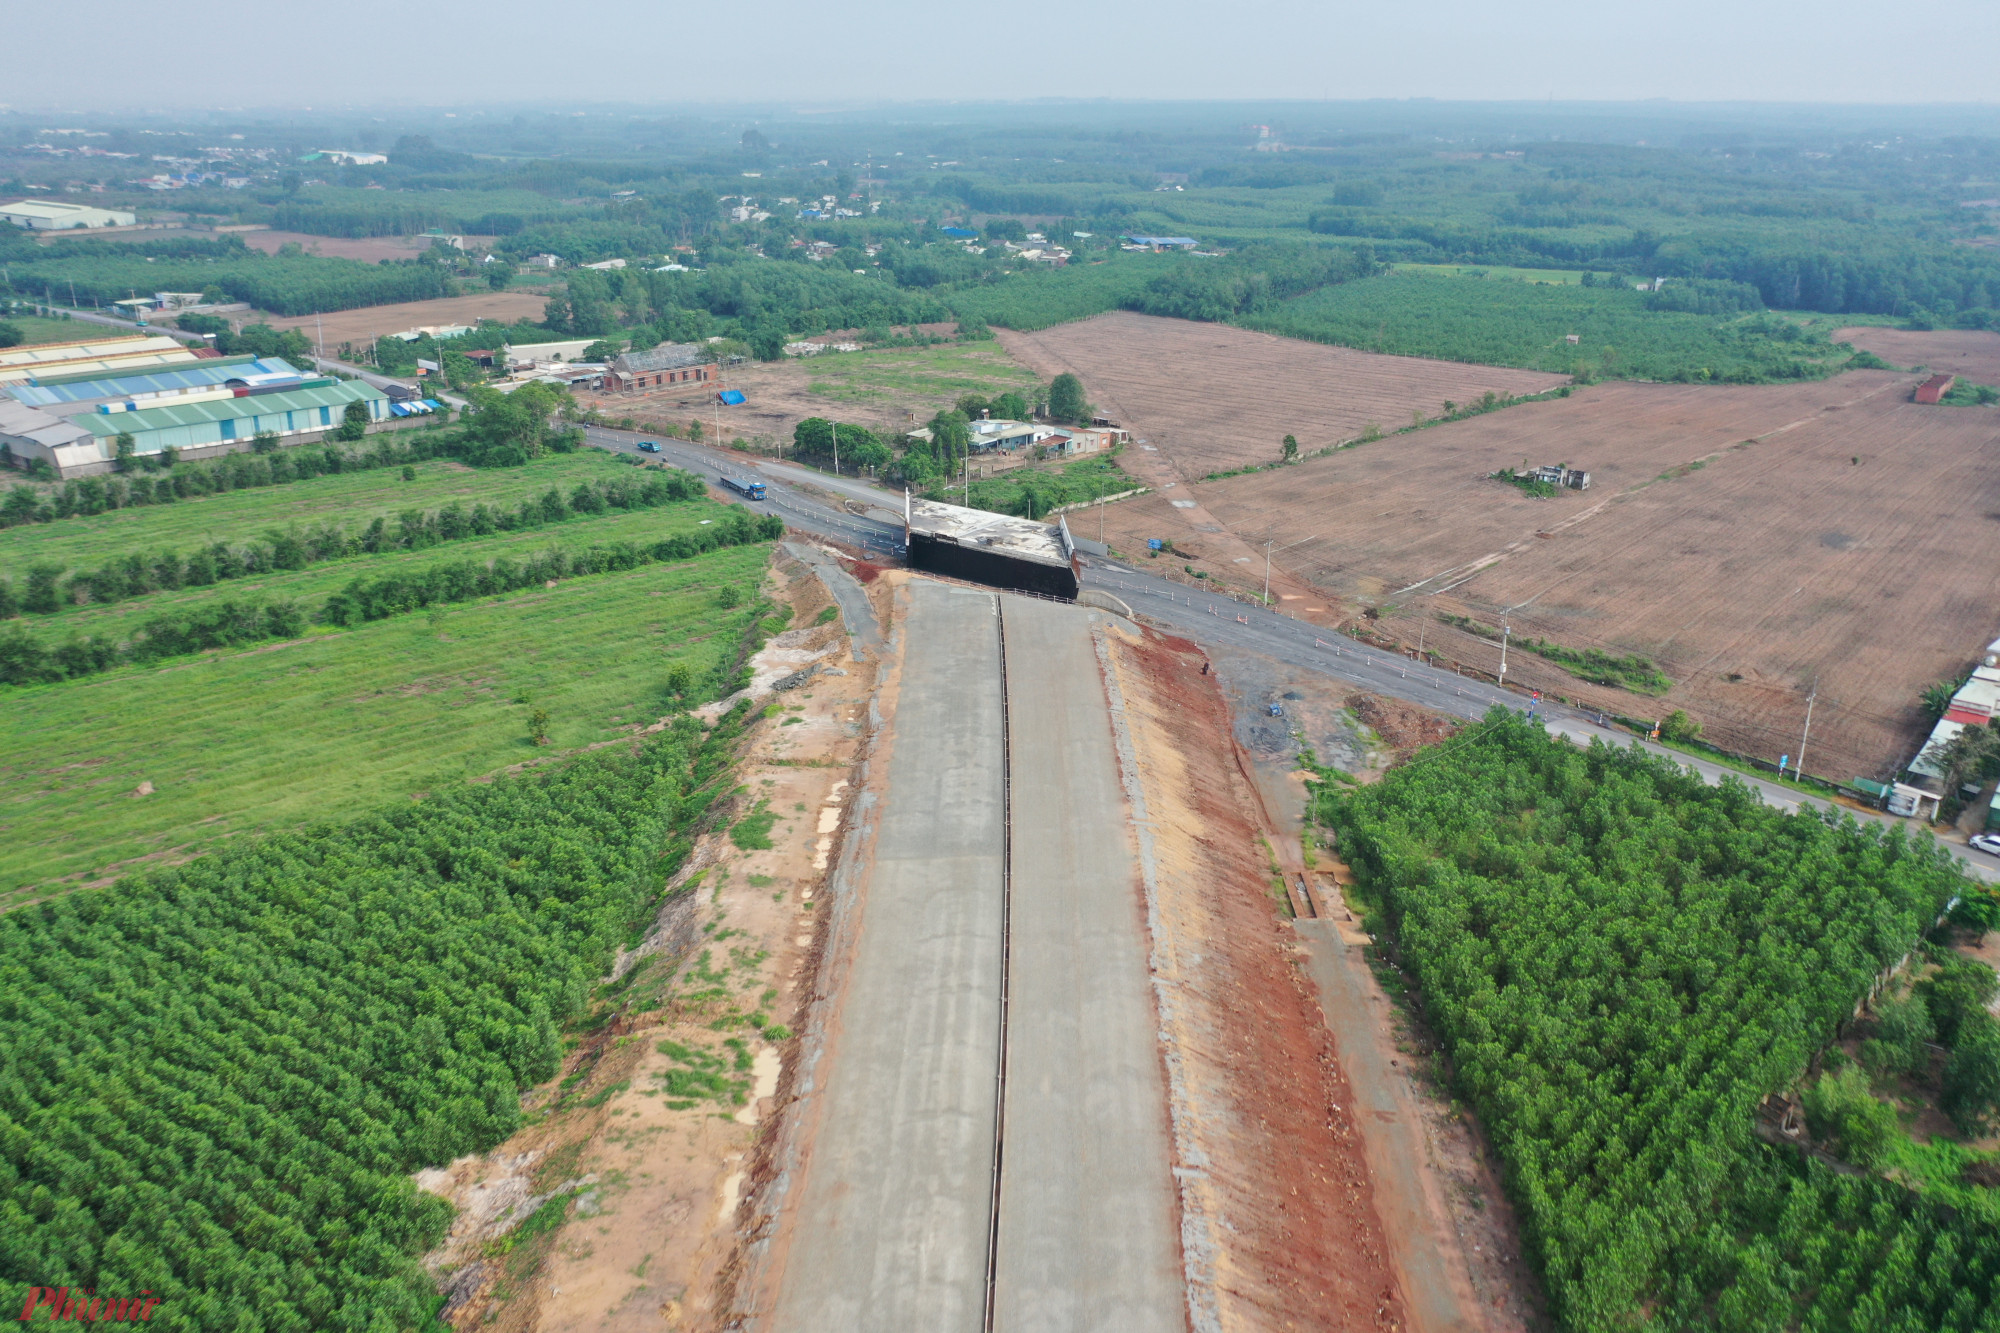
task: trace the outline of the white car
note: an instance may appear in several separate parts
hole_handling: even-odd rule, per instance
[[[1990,834],[1980,834],[1972,837],[1969,841],[1973,848],[1991,855],[2000,856],[2000,835]]]

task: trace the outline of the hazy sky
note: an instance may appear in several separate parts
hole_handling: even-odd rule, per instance
[[[1927,103],[2000,101],[2000,5],[1993,0],[1936,0],[1913,12],[1875,0],[1393,0],[1255,0],[1231,5],[1174,0],[1024,0],[992,6],[901,0],[868,3],[556,4],[510,0],[434,5],[366,0],[311,4],[272,0],[246,7],[198,10],[151,0],[101,0],[97,5],[25,4],[11,16],[0,102],[19,108],[348,105],[543,101],[868,103],[909,99],[1009,100],[1036,97],[1235,98],[1645,99]]]

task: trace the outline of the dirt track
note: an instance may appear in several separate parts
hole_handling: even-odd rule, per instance
[[[1283,436],[1293,434],[1306,453],[1360,436],[1371,421],[1387,431],[1411,424],[1412,411],[1436,417],[1446,399],[1465,405],[1486,392],[1524,394],[1556,386],[1567,378],[1543,373],[1360,352],[1219,325],[1117,312],[1031,334],[1002,331],[998,335],[1011,354],[1045,378],[1067,370],[1079,375],[1095,407],[1148,439],[1189,479],[1279,457]]]
[[[1934,372],[1952,373],[1980,384],[2000,386],[2000,333],[1975,330],[1942,330],[1921,332],[1878,327],[1858,327],[1839,330],[1834,337],[1876,354],[1898,366],[1925,366]]]
[[[1496,627],[1506,608],[1516,636],[1650,657],[1678,683],[1661,699],[1588,686],[1542,659],[1517,651],[1509,658],[1509,679],[1642,718],[1683,707],[1722,745],[1771,759],[1797,753],[1808,691],[1820,687],[1808,757],[1811,771],[1834,777],[1881,776],[1907,760],[1923,729],[1914,703],[1924,685],[1965,670],[2000,627],[1990,596],[2000,548],[2000,476],[1990,463],[2000,435],[2000,409],[1910,405],[1908,374],[1854,372],[1823,383],[1735,388],[1614,383],[1369,445],[1291,468],[1192,487],[1205,512],[1234,532],[1284,542],[1319,535],[1279,561],[1354,610],[1376,605],[1382,632],[1491,673],[1499,645],[1442,626],[1432,612],[1462,613]],[[1182,512],[1151,496],[1111,507],[1111,544],[1133,550],[1148,536],[1169,535],[1198,553],[1216,538],[1175,525]],[[1569,462],[1591,470],[1592,490],[1540,501],[1484,476],[1522,461]],[[1210,574],[1244,582],[1243,566],[1223,565]]]

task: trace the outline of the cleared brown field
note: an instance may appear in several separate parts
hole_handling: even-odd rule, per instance
[[[1834,777],[1883,776],[1907,760],[1923,732],[1915,701],[1924,685],[1963,672],[2000,627],[2000,408],[1926,409],[1906,402],[1911,375],[1857,371],[1828,382],[1763,388],[1613,384],[1395,438],[1289,468],[1192,487],[1206,514],[1250,540],[1320,537],[1277,559],[1297,578],[1347,604],[1377,606],[1381,631],[1489,673],[1498,665],[1499,645],[1444,625],[1434,613],[1461,614],[1497,627],[1504,611],[1517,636],[1508,679],[1647,719],[1683,707],[1717,744],[1758,756],[1798,755],[1807,693],[1819,687],[1807,760],[1811,772]],[[1660,699],[1586,684],[1517,646],[1522,637],[1651,658],[1676,684]],[[1525,457],[1590,469],[1592,490],[1539,501],[1484,475]],[[1112,543],[1123,550],[1174,531],[1177,512],[1159,495],[1111,507]],[[1227,579],[1231,568],[1196,566]]]
[[[320,315],[289,316],[261,315],[236,318],[262,321],[277,329],[300,328],[312,333],[318,320],[323,322],[325,343],[330,350],[343,340],[363,345],[374,337],[422,326],[476,325],[481,318],[510,322],[541,319],[547,300],[547,293],[509,290],[425,301],[365,307]]]
[[[1524,395],[1560,385],[1567,377],[1534,372],[1359,352],[1220,325],[1116,312],[1034,333],[997,332],[1010,353],[1045,379],[1067,370],[1078,375],[1098,410],[1143,435],[1188,479],[1278,458],[1283,436],[1295,435],[1306,453],[1358,437],[1372,421],[1387,431],[1410,425],[1413,411],[1438,416],[1446,399],[1465,404],[1488,392]]]
[[[276,230],[240,233],[246,246],[273,255],[287,243],[296,243],[308,254],[373,262],[385,259],[410,259],[428,250],[433,242],[430,237],[412,236],[348,238],[330,237]],[[467,237],[468,243],[481,244],[493,238]]]
[[[1981,384],[2000,386],[2000,333],[1977,330],[1914,331],[1877,327],[1858,327],[1839,330],[1834,336],[1901,366],[1926,366],[1932,371],[1954,374]]]

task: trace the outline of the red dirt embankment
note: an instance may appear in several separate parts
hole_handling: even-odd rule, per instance
[[[1109,675],[1126,708],[1122,721],[1150,829],[1148,870],[1163,1044],[1171,1087],[1189,1277],[1197,1307],[1210,1298],[1215,1321],[1225,1328],[1405,1329],[1410,1323],[1391,1264],[1348,1085],[1276,907],[1253,817],[1257,804],[1232,745],[1229,711],[1194,644],[1147,631],[1136,634],[1107,631]]]

